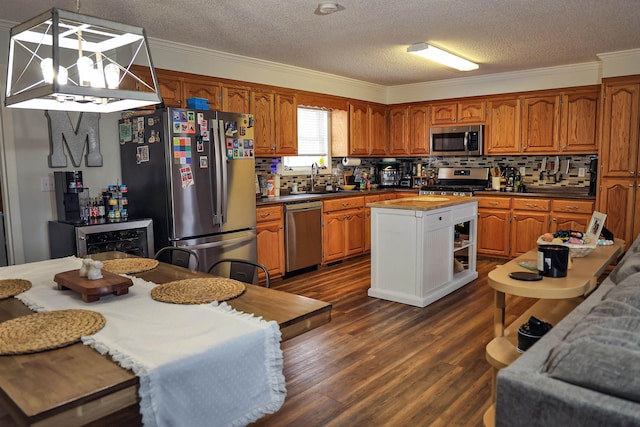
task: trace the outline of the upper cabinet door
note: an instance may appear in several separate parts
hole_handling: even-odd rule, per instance
[[[520,130],[521,102],[519,98],[515,97],[511,98],[501,98],[493,99],[488,102],[488,116],[487,125],[485,129],[485,146],[484,150],[486,155],[503,154],[518,154],[520,151]]]
[[[560,103],[560,95],[552,95],[550,96],[542,96],[524,97],[523,103],[522,126],[522,144],[523,152],[530,153],[548,153],[557,152],[559,148]]]
[[[349,128],[350,132],[349,145],[349,149],[350,155],[369,155],[369,123],[368,119],[369,115],[368,110],[368,104],[363,102],[349,102]]]
[[[229,112],[247,114],[249,113],[249,90],[247,87],[239,86],[222,86],[222,110],[225,112]]]
[[[370,139],[369,154],[372,155],[387,155],[387,143],[388,139],[387,128],[387,110],[386,106],[380,105],[371,105],[369,109],[369,121],[370,125],[369,130]]]
[[[481,100],[470,100],[468,101],[462,101],[454,103],[436,103],[431,105],[431,125],[438,126],[442,126],[462,124],[484,124],[486,120],[486,102]]]
[[[597,152],[597,139],[599,131],[600,105],[600,92],[598,86],[586,91],[565,92],[562,97],[561,122],[560,148],[562,152],[571,153],[583,153],[588,154]]]
[[[602,144],[600,148],[602,171],[602,175],[606,177],[636,177],[638,164],[638,147],[639,141],[638,137],[639,119],[638,109],[639,107],[640,83],[610,83],[603,86],[604,102]]]
[[[444,104],[431,104],[431,125],[452,125],[456,124],[457,120],[457,103],[448,103]]]
[[[221,85],[218,83],[212,83],[198,80],[184,79],[184,87],[185,99],[194,98],[202,98],[207,100],[207,102],[212,110],[220,110],[221,106]]]
[[[398,155],[408,155],[409,153],[408,149],[409,133],[409,106],[403,106],[401,107],[395,107],[390,109],[389,134],[389,154]]]
[[[184,98],[184,92],[183,79],[172,75],[161,75],[157,73],[158,85],[164,105],[167,107],[180,108],[186,108],[187,106],[185,102],[183,102]]]
[[[486,101],[475,100],[473,101],[465,101],[457,103],[457,122],[461,124],[484,124],[486,121]]]
[[[276,154],[281,155],[297,155],[298,150],[297,133],[297,99],[295,93],[288,93],[280,92],[275,95],[276,117],[275,127],[276,133]]]
[[[430,150],[430,137],[429,114],[429,108],[426,104],[422,106],[411,106],[409,109],[410,121],[410,132],[409,149],[411,155],[428,155]]]
[[[275,133],[274,106],[274,92],[269,90],[261,91],[251,91],[250,111],[254,119],[254,146],[256,155],[274,155],[276,146]]]

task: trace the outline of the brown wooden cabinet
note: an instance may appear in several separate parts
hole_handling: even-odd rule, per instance
[[[183,108],[186,108],[188,98],[201,98],[206,100],[211,110],[221,110],[221,84],[205,80],[193,79],[183,79],[184,91],[184,95]]]
[[[282,205],[272,205],[274,206],[257,207],[256,212],[256,222],[257,244],[258,262],[264,265],[267,269],[271,278],[274,279],[283,276],[285,271],[284,238],[284,222],[283,209]],[[264,281],[264,275],[259,272],[259,280]]]
[[[359,196],[323,201],[323,264],[340,260],[352,256],[364,253],[365,243],[365,239],[364,235],[365,227],[364,196]]]
[[[478,205],[477,250],[478,254],[490,256],[509,257],[510,229],[510,222],[511,198],[507,197],[483,197],[478,201]]]
[[[524,96],[522,102],[522,128],[521,132],[522,138],[522,151],[528,153],[550,153],[559,151],[560,101],[560,95],[549,95],[547,96]]]
[[[488,155],[505,154],[512,154],[520,152],[520,137],[521,101],[518,97],[492,98],[488,103],[488,113],[487,124],[485,130],[484,152]]]
[[[408,147],[409,139],[409,106],[399,106],[390,108],[389,113],[389,155],[408,155],[409,153]]]
[[[374,156],[387,154],[388,135],[387,130],[387,107],[383,105],[370,105],[369,110],[369,154]]]
[[[230,112],[248,114],[250,111],[249,105],[250,101],[250,92],[249,88],[245,86],[223,85],[222,88],[222,110],[225,112]]]
[[[551,204],[549,199],[512,198],[512,208],[510,232],[510,256],[515,257],[519,256],[529,251],[536,246],[536,242],[541,235],[550,230],[550,215],[549,213]]]
[[[627,246],[640,234],[640,211],[637,207],[640,202],[640,179],[639,175],[640,161],[640,76],[635,76],[607,79],[603,83],[602,91],[603,103],[602,138],[600,144],[600,171],[597,210],[607,214],[606,226],[617,237],[625,239]]]
[[[588,154],[597,152],[597,139],[599,131],[599,112],[600,105],[597,85],[570,89],[533,92],[515,97],[497,97],[489,99],[487,125],[485,133],[485,154],[545,154],[556,155],[565,153],[570,154]]]
[[[414,155],[428,155],[430,151],[430,125],[429,114],[430,110],[428,105],[412,105],[409,109],[409,154]]]
[[[364,102],[358,102],[354,101],[349,103],[349,151],[350,155],[365,156],[369,154],[369,121],[368,104]]]
[[[547,232],[554,232],[558,230],[571,230],[586,231],[594,208],[594,201],[573,199],[550,199],[530,197],[513,197],[507,196],[487,197],[483,196],[478,202],[478,254],[487,256],[506,257],[515,257],[527,252],[536,246],[536,242],[539,236]]]
[[[274,155],[276,151],[275,126],[275,96],[273,91],[267,90],[252,90],[250,96],[250,112],[253,116],[254,120],[254,148],[256,156],[265,155]]]
[[[275,96],[275,120],[276,142],[276,155],[296,155],[298,151],[297,140],[297,101],[295,93],[291,92],[277,92]]]
[[[484,124],[486,120],[485,111],[486,113],[486,102],[482,100],[470,100],[466,101],[441,103],[435,103],[431,104],[431,125],[437,126],[461,124]]]
[[[586,232],[594,209],[594,202],[582,200],[562,200],[551,200],[551,227],[550,232],[555,232],[559,230],[574,230]]]
[[[166,107],[179,108],[187,108],[187,99],[195,97],[206,99],[212,110],[219,110],[221,106],[221,84],[205,77],[198,77],[193,75],[165,70],[157,70],[157,74],[158,84],[163,101]]]
[[[639,113],[640,97],[640,82],[605,83],[603,87],[604,106],[602,139],[600,150],[601,177],[619,177],[634,178],[638,176],[639,136],[639,129],[640,117]]]
[[[579,89],[562,94],[560,138],[560,151],[567,154],[596,153],[598,148],[598,140],[600,120],[600,90],[599,85],[584,89]]]

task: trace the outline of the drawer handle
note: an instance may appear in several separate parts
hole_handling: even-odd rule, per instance
[[[492,201],[494,202],[488,202],[488,204],[493,205],[499,205],[499,202]]]
[[[270,213],[262,213],[259,215],[263,218],[270,216]]]
[[[531,207],[538,207],[538,204],[532,203],[526,203],[526,206]]]
[[[344,207],[348,207],[349,205],[349,203],[342,203],[343,208]]]
[[[580,208],[577,206],[566,206],[567,209],[571,209],[576,210]]]

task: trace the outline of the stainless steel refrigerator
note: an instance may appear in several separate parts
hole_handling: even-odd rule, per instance
[[[171,245],[195,250],[199,258],[199,270],[205,271],[217,260],[223,258],[238,258],[257,261],[255,221],[255,183],[253,133],[253,119],[252,115],[201,110],[168,108],[120,120],[119,125],[122,177],[128,188],[129,218],[153,218],[156,249]]]

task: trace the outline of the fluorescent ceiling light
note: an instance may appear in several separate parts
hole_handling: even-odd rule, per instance
[[[460,57],[425,43],[417,43],[411,45],[407,48],[407,52],[412,53],[461,71],[471,71],[479,68],[478,64],[472,62]]]
[[[6,107],[15,108],[109,113],[161,103],[161,99],[144,29],[54,8],[11,29],[5,103]],[[140,71],[135,74],[131,68],[134,63]]]

